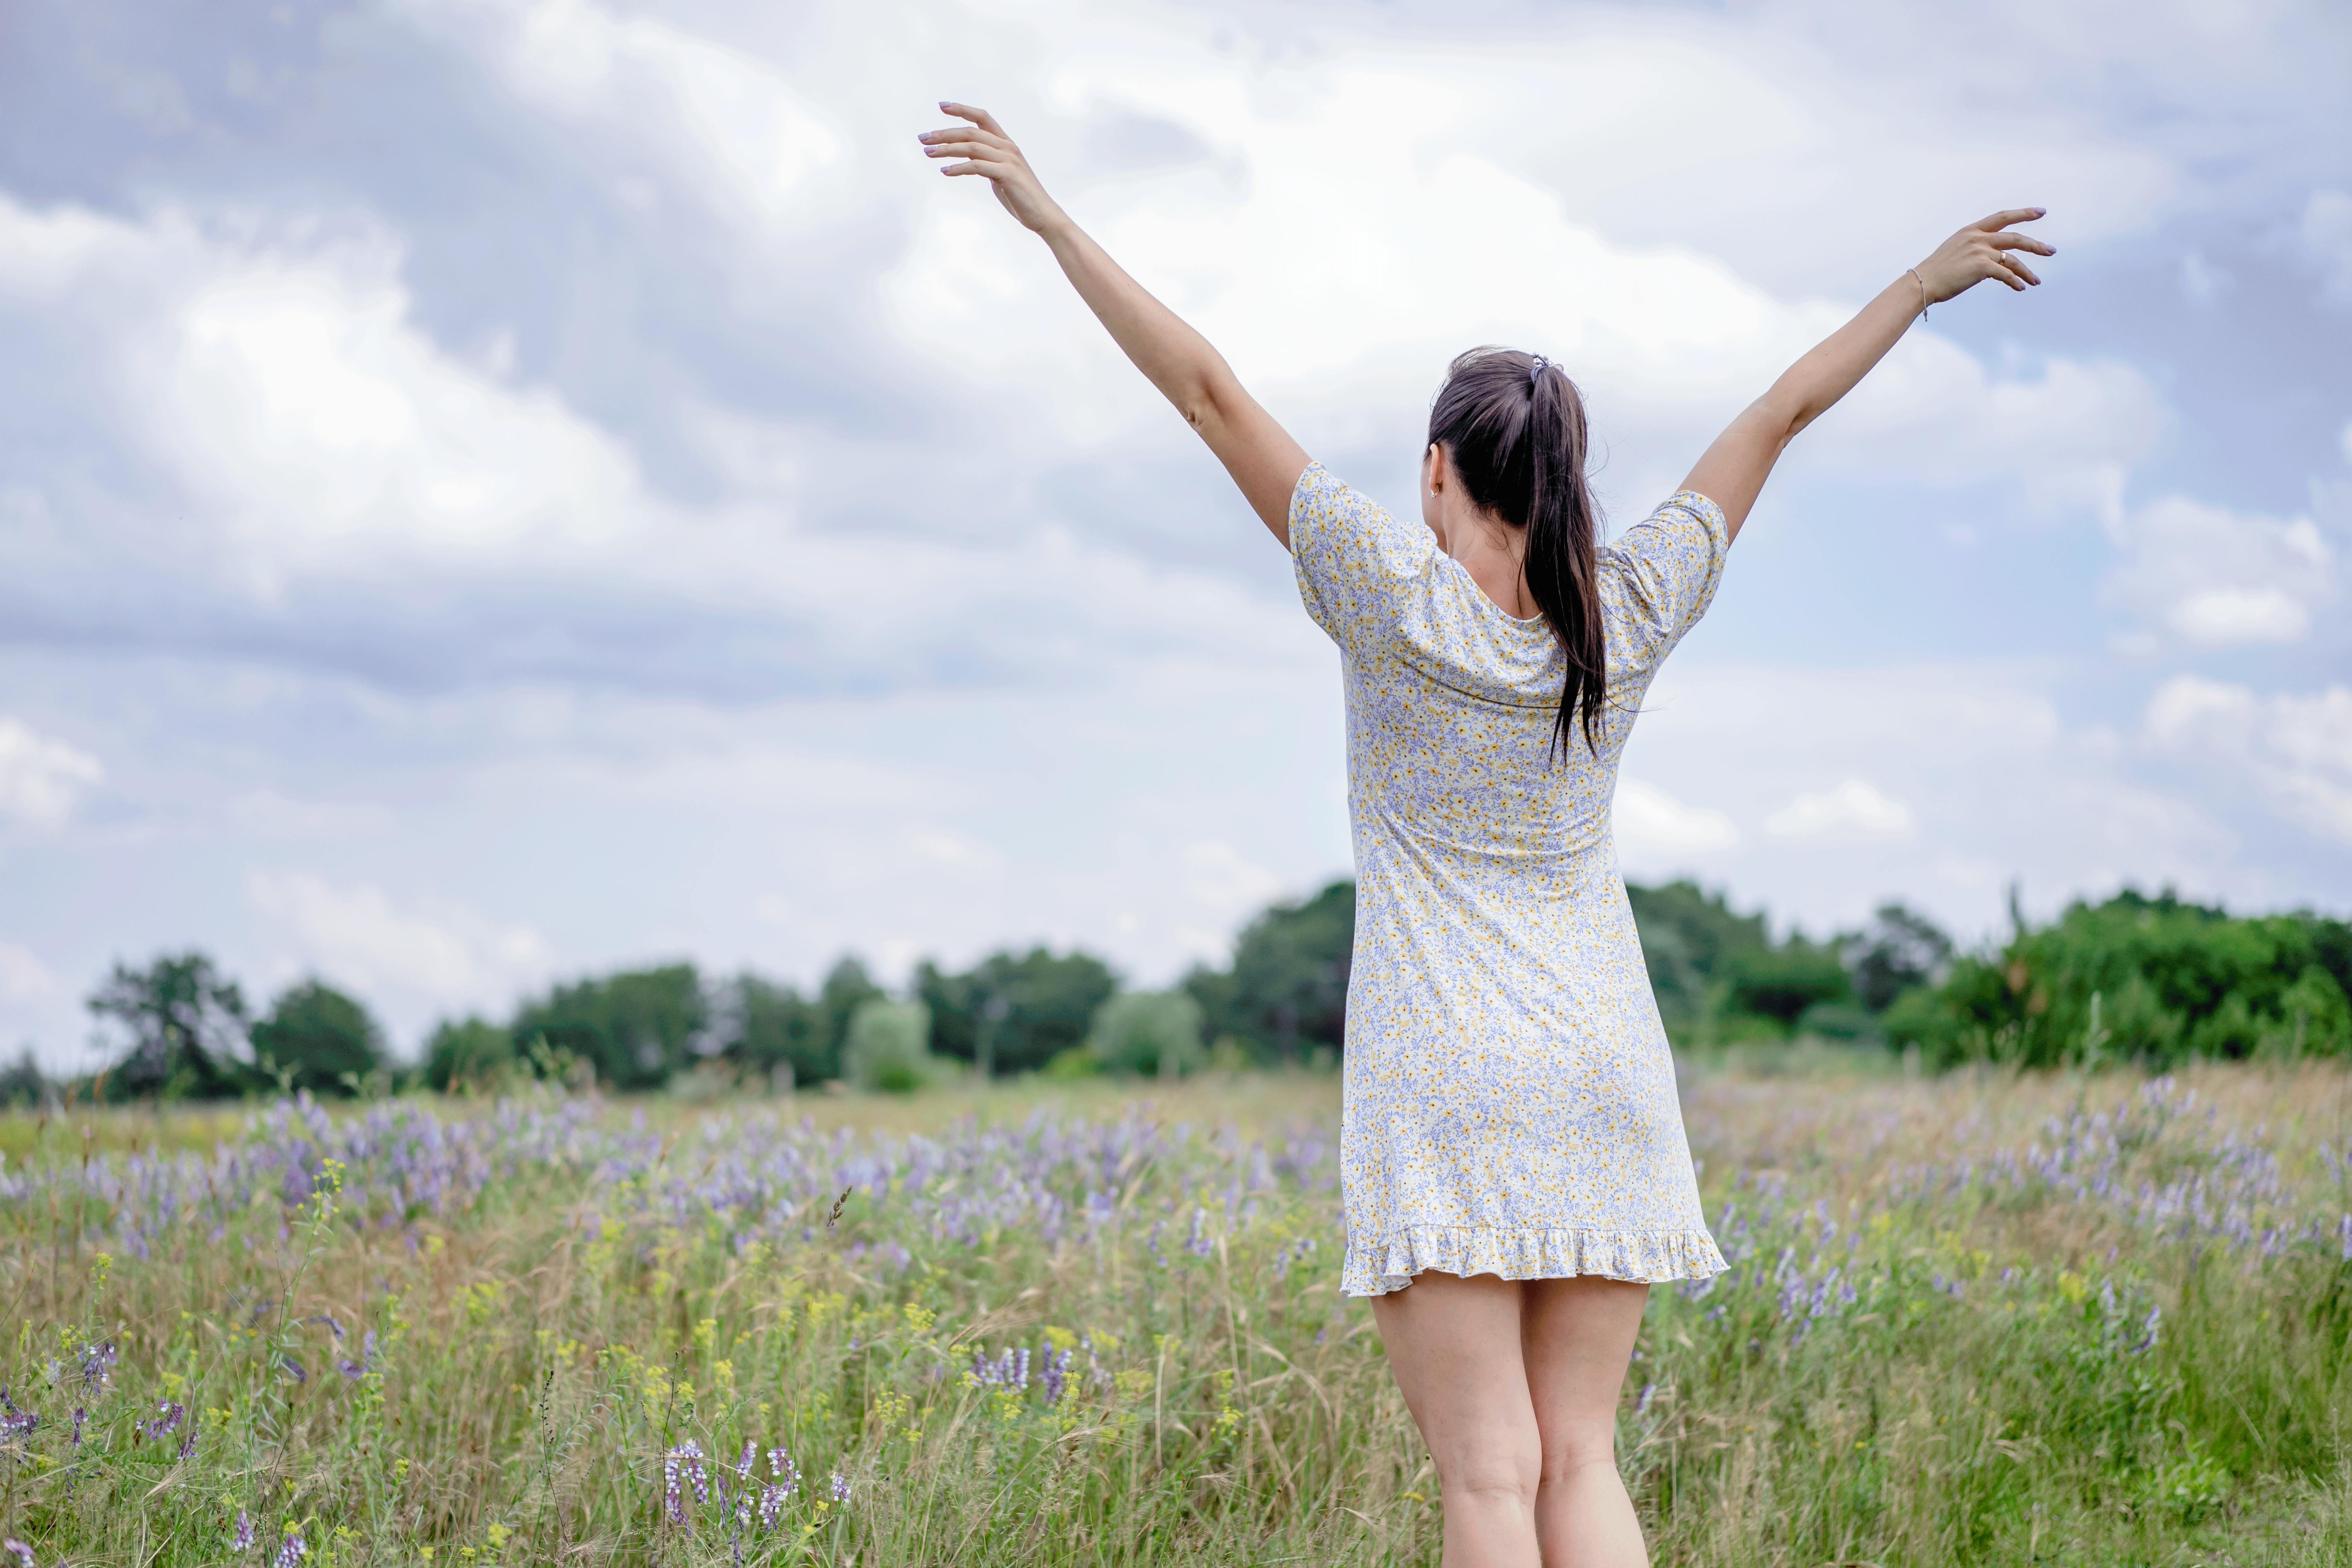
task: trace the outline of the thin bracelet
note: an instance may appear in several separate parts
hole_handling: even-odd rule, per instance
[[[1922,320],[1927,319],[1928,309],[1924,280],[1915,268],[1906,268],[1919,284],[1922,303],[1919,314]]]

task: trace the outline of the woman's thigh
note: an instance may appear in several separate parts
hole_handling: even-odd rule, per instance
[[[1616,1412],[1647,1299],[1648,1285],[1589,1277],[1527,1281],[1520,1329],[1526,1378],[1549,1468],[1605,1457],[1612,1451]]]
[[[1372,1299],[1373,1310],[1393,1373],[1444,1481],[1475,1486],[1505,1484],[1534,1485],[1541,1445],[1523,1355],[1522,1285],[1486,1275],[1467,1279],[1425,1271],[1403,1289]]]

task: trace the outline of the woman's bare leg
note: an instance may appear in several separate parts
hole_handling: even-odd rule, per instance
[[[1648,1286],[1592,1277],[1527,1281],[1522,1322],[1523,1356],[1543,1457],[1534,1517],[1544,1568],[1646,1568],[1645,1542],[1616,1464],[1614,1440],[1617,1409],[1647,1297]]]
[[[1538,1568],[1539,1561],[1534,1514],[1542,1467],[1542,1444],[1522,1351],[1522,1285],[1486,1275],[1467,1279],[1425,1271],[1404,1289],[1371,1299],[1390,1363],[1438,1471],[1444,1501],[1443,1568]]]

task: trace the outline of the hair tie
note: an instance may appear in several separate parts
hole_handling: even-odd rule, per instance
[[[1529,383],[1531,389],[1539,380],[1544,370],[1549,367],[1549,363],[1542,354],[1532,355],[1529,375]]]

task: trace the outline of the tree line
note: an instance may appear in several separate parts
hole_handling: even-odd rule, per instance
[[[926,959],[895,995],[856,956],[842,957],[811,990],[752,973],[714,977],[684,962],[580,978],[523,1000],[505,1020],[472,1016],[438,1024],[414,1066],[394,1068],[382,1030],[361,1001],[314,977],[289,986],[259,1012],[202,952],[162,955],[142,968],[119,964],[87,1003],[115,1044],[115,1058],[88,1087],[110,1098],[200,1099],[299,1089],[331,1096],[415,1084],[440,1089],[565,1072],[628,1092],[700,1082],[715,1089],[841,1082],[898,1090],[957,1074],[1182,1074],[1212,1063],[1232,1068],[1330,1061],[1342,1050],[1355,886],[1339,879],[1307,899],[1271,906],[1243,929],[1228,964],[1197,966],[1167,991],[1128,991],[1105,960],[1083,951],[1001,951],[958,973]],[[1776,938],[1763,911],[1738,912],[1723,894],[1681,880],[1627,889],[1649,973],[1669,1038],[1688,1051],[1814,1038],[1917,1052],[1938,1068],[1979,1059],[2032,1066],[2352,1053],[2352,925],[2307,911],[2247,918],[2165,893],[2078,902],[2039,928],[2013,910],[2008,940],[1965,953],[1931,921],[1897,901],[1858,928],[1813,941],[1799,930]],[[22,1102],[46,1091],[30,1054],[0,1076],[0,1097]]]

